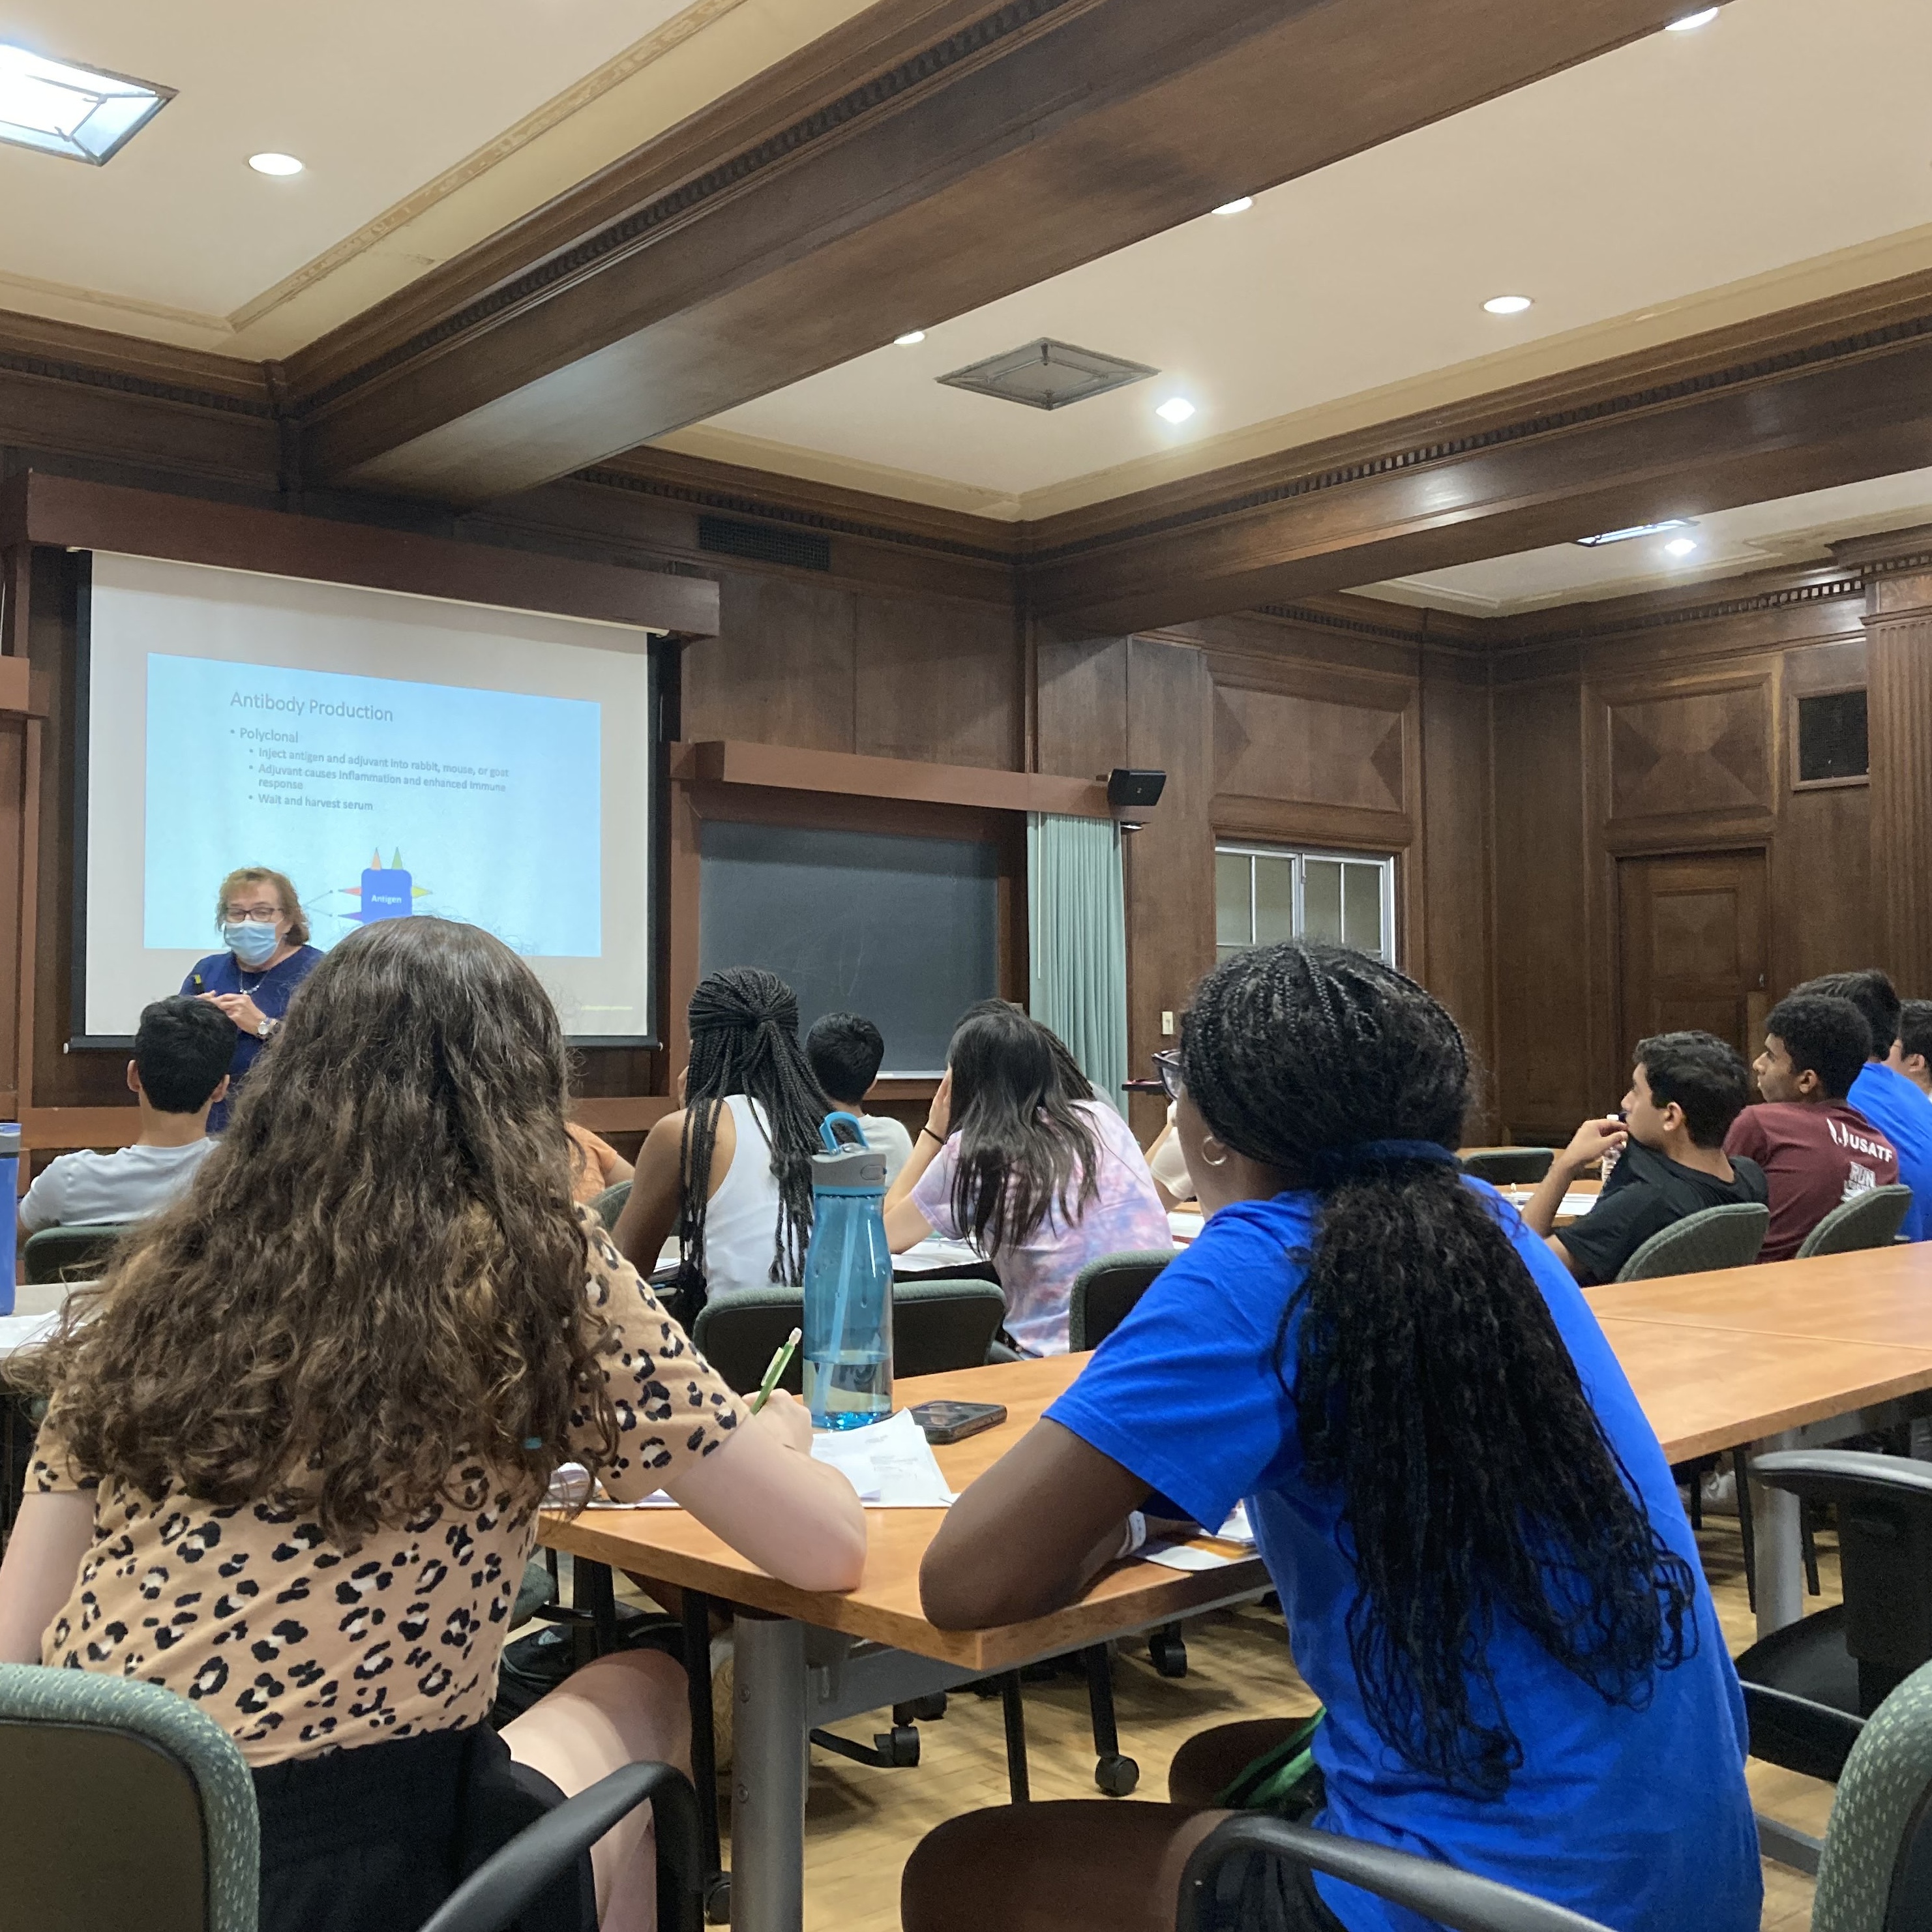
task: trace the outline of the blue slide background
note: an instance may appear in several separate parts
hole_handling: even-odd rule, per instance
[[[148,662],[144,945],[213,950],[212,896],[222,877],[238,865],[267,864],[292,878],[322,948],[352,932],[364,917],[408,909],[480,924],[532,957],[598,957],[601,953],[601,706],[594,702],[153,654]]]

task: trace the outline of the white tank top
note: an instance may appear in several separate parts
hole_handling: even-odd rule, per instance
[[[764,1108],[747,1095],[735,1094],[725,1097],[737,1132],[735,1151],[723,1183],[709,1201],[705,1221],[706,1275],[708,1294],[772,1286],[771,1272],[782,1203],[777,1179],[772,1173],[767,1123]]]

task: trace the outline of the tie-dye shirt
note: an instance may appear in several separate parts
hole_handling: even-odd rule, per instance
[[[1076,1103],[1094,1131],[1100,1151],[1096,1194],[1070,1222],[1054,1210],[1023,1243],[988,1256],[999,1274],[1007,1302],[1006,1329],[1024,1352],[1039,1356],[1067,1352],[1070,1296],[1076,1276],[1089,1262],[1115,1253],[1172,1248],[1172,1234],[1144,1156],[1120,1113],[1101,1101]],[[952,1212],[952,1190],[960,1142],[952,1136],[913,1189],[910,1199],[938,1233],[949,1238],[962,1238]],[[1078,1172],[1069,1194],[1077,1201],[1083,1184]]]

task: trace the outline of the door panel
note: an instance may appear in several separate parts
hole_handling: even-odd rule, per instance
[[[1766,856],[1760,851],[1622,860],[1618,866],[1624,1065],[1638,1040],[1657,1033],[1695,1028],[1728,1040],[1748,1062],[1759,1048],[1767,998],[1768,948]]]

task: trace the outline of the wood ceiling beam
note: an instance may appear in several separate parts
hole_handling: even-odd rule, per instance
[[[946,320],[1160,232],[1229,198],[1294,178],[1658,29],[1682,6],[1675,0],[881,0],[879,5],[575,190],[292,359],[288,375],[303,421],[303,468],[312,482],[476,503],[538,484],[848,360],[904,328]]]
[[[1062,624],[1111,635],[1299,599],[1528,550],[1669,516],[1693,517],[1932,465],[1932,277],[1916,277],[1670,346],[1027,526],[1026,581],[1031,609]]]

